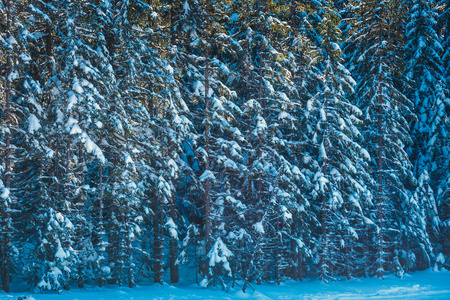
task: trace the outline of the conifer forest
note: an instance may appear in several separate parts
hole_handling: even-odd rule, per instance
[[[228,287],[239,280],[243,290],[254,284],[311,278],[328,282],[347,278],[397,275],[427,269],[450,269],[450,0],[0,0],[0,288],[6,292],[19,281],[38,291],[56,291],[87,285],[134,286],[143,282],[161,283],[191,280],[202,286]]]

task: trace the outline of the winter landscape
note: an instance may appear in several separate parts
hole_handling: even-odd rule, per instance
[[[0,299],[240,299],[450,299],[450,0],[0,0],[0,281]]]

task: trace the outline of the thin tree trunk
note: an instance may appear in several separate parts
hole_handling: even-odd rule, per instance
[[[350,244],[351,238],[350,240],[349,236],[347,232],[345,235],[345,246],[344,251],[345,269],[346,279],[349,280],[350,280],[351,276],[349,275],[351,274],[350,267]],[[344,212],[343,217],[347,220],[348,220],[347,215],[347,210],[348,209],[344,208]]]
[[[82,148],[83,147],[79,146],[78,151],[78,165],[76,171],[76,175],[83,181],[84,181],[83,170],[83,153]],[[78,264],[78,287],[83,289],[84,285],[84,279],[83,275],[84,269],[84,263],[85,262],[81,261]],[[76,205],[77,209],[75,211],[77,212],[78,216],[82,216],[84,214],[83,209],[84,205],[83,200],[84,202],[83,196],[79,197],[78,196],[78,201],[76,201]],[[77,238],[79,245],[77,245],[82,252],[83,250],[82,242],[83,238],[83,234],[84,236],[83,229],[85,228],[78,226]]]
[[[129,206],[127,202],[126,208],[127,206],[126,226],[127,230],[126,231],[126,252],[127,256],[126,257],[127,265],[127,269],[128,285],[131,289],[134,285],[134,280],[132,264],[131,247],[131,240],[129,232],[130,228],[129,229],[129,224],[130,222],[128,213],[129,211]]]
[[[322,281],[327,281],[326,276],[328,276],[330,271],[329,261],[328,244],[328,223],[328,213],[329,211],[326,194],[322,194],[322,207],[321,211],[322,227],[322,248],[321,261]],[[322,169],[323,176],[326,176],[328,171],[328,158],[326,141],[327,135],[328,125],[327,118],[324,122],[323,127],[324,130],[322,144],[323,142],[324,151],[326,156],[323,158]],[[327,115],[328,103],[328,97],[329,96],[325,95],[325,101],[324,105],[325,119]],[[328,84],[328,74],[326,74],[326,79]],[[324,274],[326,270],[327,274]]]
[[[250,71],[251,60],[251,56],[249,46],[248,44],[245,59],[247,63],[246,64],[246,69],[245,67],[246,74],[249,79],[250,84],[247,86],[248,92],[248,97],[247,101],[251,99],[251,92],[253,91],[252,87],[253,79],[253,72]],[[248,199],[253,199],[253,190],[252,186],[253,182],[249,176],[248,179],[248,196],[247,194]],[[253,151],[249,149],[248,154],[248,168],[250,171],[253,161],[253,156],[252,158]],[[251,118],[249,118],[249,121],[248,128],[251,128]]]
[[[276,281],[277,285],[280,285],[281,281],[280,282],[281,278],[280,274],[281,270],[279,261],[280,255],[280,247],[281,241],[277,241],[275,244],[276,249],[275,250],[275,273]],[[279,221],[276,221],[276,235],[279,231]]]
[[[262,62],[263,64],[262,56],[262,52],[260,49],[259,54],[260,54],[259,73],[259,91],[258,93],[259,101],[263,111],[262,112],[264,116],[265,114],[265,106],[263,102],[263,71]],[[258,206],[262,205],[262,175],[260,170],[258,173],[257,190],[257,192]],[[262,156],[262,136],[259,136],[258,143],[258,160],[261,160]],[[259,216],[258,221],[261,221],[262,213],[261,211],[262,207],[258,207],[258,214]]]
[[[405,269],[405,273],[408,273],[409,271],[410,258],[409,253],[409,239],[407,235],[406,240],[406,256]]]
[[[299,252],[298,257],[298,268],[297,275],[298,273],[298,278],[301,282],[303,279],[303,254]]]
[[[103,241],[104,237],[104,233],[103,214],[103,166],[104,165],[100,164],[99,169],[99,186],[98,184],[99,192],[99,241],[98,249],[100,258],[99,261],[99,270],[100,274],[98,279],[98,283],[99,287],[103,287],[103,270],[102,272],[103,267],[104,255],[105,255]]]
[[[259,89],[258,94],[259,92],[259,98],[260,104],[262,108],[263,117],[265,117],[266,111],[266,102],[264,98],[263,97],[264,86],[263,75],[263,54],[261,49],[259,49],[259,56],[260,54],[259,60],[260,58],[259,67]]]
[[[170,279],[171,283],[177,283],[179,280],[179,267],[177,262],[178,254],[178,241],[174,237],[170,236],[169,248],[170,256]],[[175,201],[173,198],[170,205],[170,209],[169,214],[172,220],[176,225],[177,223],[177,219],[176,212]]]
[[[326,206],[326,199],[323,195],[322,200],[322,208],[321,212],[322,216],[322,236],[321,245],[322,249],[320,265],[321,271],[322,272],[321,276],[323,281],[327,281],[326,276],[328,275],[329,271],[328,254],[329,256],[328,249],[328,238],[326,222],[327,222],[326,215],[327,217]]]
[[[45,53],[47,57],[45,58],[46,60],[46,64],[48,75],[47,73],[47,78],[50,78],[53,74],[54,66],[54,62],[51,58],[53,54],[53,26],[51,23],[46,25],[45,30],[46,37],[45,38]],[[45,104],[49,106],[51,99],[51,97],[44,97]],[[46,4],[51,4],[49,3],[53,0],[45,0]]]
[[[258,222],[262,222],[263,216],[263,209],[264,209],[262,201],[263,201],[262,175],[261,171],[258,171],[257,188],[257,218]],[[262,108],[263,116],[265,113],[265,108],[262,97],[263,93],[263,82],[262,53],[261,48],[259,51],[260,56],[259,75],[259,89],[258,94],[259,102]],[[260,135],[258,139],[257,154],[258,152],[258,160],[260,161],[262,157],[262,136]],[[261,283],[261,276],[257,276],[256,282],[259,286]],[[262,238],[262,234],[260,232],[260,238]]]
[[[368,274],[367,269],[368,269],[369,253],[369,237],[368,239],[369,234],[366,222],[364,220],[363,235],[363,247],[362,245],[363,251],[363,259],[364,257],[363,264],[363,277],[366,278],[367,278]]]
[[[161,215],[160,211],[161,211],[159,200],[156,196],[153,203],[153,241],[154,263],[154,282],[157,283],[162,284],[162,250],[161,229]]]
[[[210,42],[209,31],[206,39],[208,44],[205,53],[205,117],[206,121],[205,128],[205,148],[207,155],[207,159],[205,168],[206,172],[210,170],[210,136],[209,113],[209,109],[210,101],[209,96],[210,80],[209,76],[210,68],[209,61],[210,51],[209,44]],[[204,184],[205,196],[204,195],[205,209],[205,230],[206,248],[209,252],[211,242],[210,238],[211,232],[211,205],[210,184],[210,180],[206,179]],[[207,31],[209,28],[210,23],[209,12],[210,4],[210,0],[206,0],[206,25]]]
[[[298,255],[299,254],[295,253],[296,243],[292,238],[290,241],[290,256],[292,261],[292,265],[290,268],[290,277],[294,280],[298,279],[297,278],[297,270],[299,262],[298,259]]]
[[[383,164],[383,148],[382,125],[382,95],[381,97],[382,88],[380,84],[378,94],[379,92],[378,101],[378,131],[377,156],[378,189],[377,193],[378,201],[378,210],[379,230],[377,234],[378,240],[378,256],[379,264],[377,270],[377,277],[382,279],[383,275],[383,261],[384,243],[383,238],[384,222],[383,217],[384,219],[383,186],[383,176],[382,172]]]
[[[124,237],[126,233],[126,229],[124,223],[123,208],[123,204],[119,204],[119,209],[118,215],[120,227],[119,234],[117,238],[118,246],[116,262],[117,266],[117,282],[118,286],[122,286],[123,284],[123,274],[125,255],[124,251],[125,246]]]
[[[117,253],[120,253],[120,245],[121,243],[119,239],[118,230],[113,217],[114,216],[118,222],[120,217],[118,214],[118,210],[114,208],[111,200],[109,205],[107,205],[108,213],[110,219],[113,226],[108,226],[108,249],[107,247],[108,255],[108,264],[118,265],[117,258]],[[115,285],[118,280],[118,273],[114,274],[109,282]]]
[[[65,207],[64,208],[68,215],[70,212],[70,205],[73,204],[69,202],[71,202],[69,188],[70,190],[70,170],[71,150],[71,145],[69,140],[66,145],[66,157],[64,179],[64,192],[65,204],[64,202]]]

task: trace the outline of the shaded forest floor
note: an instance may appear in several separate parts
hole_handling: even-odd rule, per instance
[[[435,272],[429,270],[406,275],[401,280],[392,275],[387,275],[383,281],[376,278],[360,278],[347,281],[337,281],[326,284],[316,280],[314,281],[307,280],[303,282],[287,281],[278,286],[274,284],[263,284],[255,287],[256,291],[249,288],[246,294],[242,292],[238,286],[227,293],[223,290],[211,288],[207,289],[192,285],[179,284],[175,286],[166,284],[162,286],[156,285],[144,286],[142,285],[132,289],[126,288],[108,287],[99,289],[94,287],[83,289],[73,289],[69,291],[64,291],[60,294],[54,294],[0,293],[0,300],[14,300],[26,296],[26,300],[88,300],[92,299],[101,300],[137,300],[158,299],[162,300],[169,299],[266,299],[335,299],[343,300],[356,299],[450,299],[450,271]]]

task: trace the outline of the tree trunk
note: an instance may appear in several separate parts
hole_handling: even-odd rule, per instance
[[[282,244],[280,240],[277,240],[275,244],[276,249],[275,250],[275,277],[277,285],[280,285],[281,281],[281,277],[280,274],[281,270],[280,265],[280,244]],[[276,221],[276,234],[280,231],[279,226],[280,226],[278,221]]]
[[[207,155],[207,159],[205,168],[206,172],[210,170],[210,136],[209,113],[209,106],[210,102],[209,95],[210,80],[209,76],[210,68],[209,62],[210,50],[209,46],[210,40],[209,33],[208,31],[206,39],[208,44],[205,53],[205,117],[206,121],[205,130],[205,148]],[[204,195],[205,209],[205,228],[206,250],[208,252],[211,246],[210,244],[211,242],[210,238],[211,232],[211,205],[210,184],[210,180],[206,179],[204,184],[205,196]],[[210,23],[209,12],[210,4],[210,0],[206,0],[206,30],[208,30]]]
[[[119,205],[118,219],[119,217],[119,233],[117,238],[118,244],[118,248],[117,252],[118,254],[116,259],[117,269],[117,275],[116,277],[118,286],[122,286],[123,284],[124,272],[124,266],[126,246],[125,237],[127,230],[125,226],[124,210],[122,202]]]
[[[290,267],[290,275],[291,279],[296,280],[298,276],[297,273],[298,264],[299,264],[298,258],[298,254],[296,253],[295,252],[296,248],[296,244],[295,240],[291,239],[290,242],[290,258],[292,262],[292,264]]]
[[[160,208],[159,199],[155,196],[153,204],[153,242],[154,264],[154,282],[157,283],[162,284],[162,251],[161,253],[162,248],[162,244],[160,232],[161,232],[160,217]]]
[[[322,196],[321,220],[322,218],[322,249],[321,262],[322,280],[327,282],[326,276],[328,276],[330,271],[329,261],[328,244],[328,227],[329,209],[326,196],[324,193]],[[324,177],[326,177],[328,171],[327,144],[326,142],[328,126],[327,119],[324,120],[323,128],[324,132],[323,133],[322,144],[323,142],[324,151],[326,156],[323,158],[322,167],[322,172]],[[325,118],[327,115],[328,97],[329,96],[325,95],[324,109],[325,113]],[[329,79],[326,73],[326,78],[327,84]]]
[[[249,78],[249,80],[250,84],[247,85],[248,93],[247,97],[248,95],[247,101],[251,99],[252,96],[251,93],[253,91],[252,87],[253,79],[253,71],[252,73],[250,69],[251,61],[251,56],[249,46],[248,44],[246,51],[246,55],[245,58],[246,62],[245,66],[246,66],[245,70],[247,78]],[[248,183],[247,181],[248,187],[247,198],[249,199],[253,199],[253,182],[249,176],[248,179]],[[250,170],[252,166],[253,162],[253,152],[250,148],[248,151],[248,162],[247,160],[248,169]],[[249,119],[248,128],[251,128],[251,119]]]
[[[408,273],[409,271],[410,258],[409,255],[409,239],[407,235],[406,240],[406,254],[405,269],[405,273]]]
[[[262,108],[262,112],[264,118],[265,117],[266,111],[266,102],[264,98],[263,97],[263,92],[264,88],[263,81],[263,53],[261,49],[259,49],[259,56],[260,54],[259,60],[260,58],[259,67],[259,92],[258,90],[259,96],[259,101]]]
[[[70,190],[70,173],[71,149],[71,145],[70,141],[67,141],[66,150],[66,158],[64,176],[64,197],[65,199],[64,208],[67,214],[71,213],[70,212],[70,208],[71,202],[69,188]]]
[[[363,251],[363,266],[362,264],[363,272],[363,277],[366,278],[367,278],[368,274],[367,269],[368,269],[369,249],[369,234],[366,222],[364,220],[363,235],[363,247],[362,245]]]
[[[322,250],[320,264],[320,268],[322,273],[321,276],[323,281],[327,281],[326,277],[327,277],[329,273],[328,252],[328,238],[326,222],[327,222],[327,208],[326,199],[324,195],[322,198],[322,208],[321,212],[322,216],[322,234],[321,232],[322,237],[321,244]]]
[[[378,210],[379,230],[377,235],[378,239],[378,260],[377,277],[382,279],[383,275],[383,262],[384,242],[383,238],[384,222],[383,217],[384,219],[383,186],[383,156],[383,148],[382,125],[382,88],[380,84],[379,88],[378,105],[378,132],[377,155],[378,155],[377,160],[378,189],[377,193],[378,201]]]
[[[126,251],[127,256],[126,259],[128,263],[127,264],[127,270],[128,270],[127,274],[128,280],[128,284],[129,288],[132,288],[134,285],[134,280],[132,264],[133,264],[132,260],[131,251],[131,241],[129,231],[129,218],[127,215],[127,228],[126,243],[127,253]],[[129,210],[127,204],[127,211]]]
[[[118,261],[117,260],[118,254],[120,250],[120,245],[119,234],[120,228],[117,227],[113,218],[114,216],[118,221],[120,217],[118,214],[118,210],[114,208],[112,201],[110,203],[107,207],[108,211],[108,215],[112,218],[110,224],[113,226],[108,226],[108,249],[107,247],[108,255],[108,263],[117,265]],[[110,281],[107,281],[112,284],[116,284],[118,278],[117,273],[113,275]]]
[[[301,282],[303,279],[303,254],[299,252],[298,257],[298,268],[297,275],[298,273],[298,278]]]
[[[99,263],[99,270],[100,274],[98,279],[98,283],[99,287],[103,287],[103,270],[102,272],[103,267],[104,255],[105,255],[104,251],[104,247],[103,243],[104,235],[103,212],[103,165],[100,164],[99,169],[99,185],[98,183],[99,192],[99,239],[97,247],[99,252],[98,255],[100,256]]]
[[[262,108],[262,112],[264,116],[265,113],[265,107],[263,99],[263,73],[262,62],[263,64],[262,56],[262,52],[260,48],[259,52],[260,56],[259,71],[259,90],[258,95],[260,104]],[[262,207],[260,207],[262,204],[262,175],[260,170],[258,173],[257,189],[258,211],[258,222],[261,221],[262,215]],[[261,160],[262,156],[262,136],[259,136],[258,143],[258,149],[257,147],[258,155],[258,160]]]
[[[345,272],[346,278],[348,281],[351,277],[350,274],[351,274],[350,265],[350,257],[351,253],[350,248],[350,243],[351,239],[349,236],[348,231],[345,235],[344,239],[345,245],[344,250],[344,254]],[[347,221],[348,219],[347,209],[344,206],[343,216]]]
[[[178,254],[178,241],[174,237],[170,236],[170,243],[169,247],[170,257],[170,279],[171,283],[177,283],[179,280],[179,267],[177,262]],[[170,209],[169,214],[174,223],[177,224],[177,220],[175,203],[175,199],[172,199],[172,201],[170,205]]]

